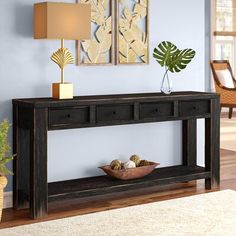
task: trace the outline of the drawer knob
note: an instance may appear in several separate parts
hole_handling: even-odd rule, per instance
[[[156,113],[159,111],[157,107],[155,110]]]
[[[113,111],[112,114],[115,115],[118,113],[115,111]]]
[[[69,114],[66,116],[69,118],[72,116]]]
[[[194,105],[193,110],[196,110],[198,108],[195,106]]]

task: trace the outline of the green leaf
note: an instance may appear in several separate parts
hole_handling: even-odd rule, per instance
[[[163,41],[154,49],[153,56],[156,60],[162,67],[164,66],[168,67],[169,66],[169,62],[171,58],[178,50],[176,46],[172,43],[168,41]]]
[[[154,49],[153,56],[154,58],[162,67],[165,66],[167,71],[171,71],[172,73],[179,72],[187,67],[187,66],[191,61],[194,57],[196,53],[193,49],[188,49],[180,50],[172,43],[168,41],[163,41]]]
[[[168,69],[173,73],[175,72],[179,72],[187,67],[187,66],[191,61],[194,57],[196,53],[193,49],[185,49],[183,50],[178,52],[173,55],[170,60],[169,63]]]

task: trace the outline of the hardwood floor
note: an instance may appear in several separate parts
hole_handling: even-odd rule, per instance
[[[2,223],[0,224],[0,228],[4,228],[44,221],[62,218],[72,216],[85,214],[118,208],[141,204],[176,198],[199,194],[209,192],[209,190],[205,190],[204,184],[204,180],[197,181],[193,181],[188,183],[175,184],[164,186],[155,187],[147,189],[142,189],[123,193],[109,194],[110,195],[92,197],[86,200],[73,200],[57,203],[56,202],[49,204],[49,213],[48,217],[40,220],[31,220],[29,217],[29,212],[25,210],[4,209]],[[221,181],[220,190],[227,189],[231,189],[236,190],[236,152],[225,150],[221,150]]]

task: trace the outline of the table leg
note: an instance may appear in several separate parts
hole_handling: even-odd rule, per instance
[[[13,154],[17,154],[13,162],[13,170],[14,174],[13,179],[13,207],[16,209],[21,209],[28,208],[29,206],[29,197],[30,193],[29,186],[29,179],[30,159],[29,150],[30,136],[29,129],[21,128],[20,129],[20,125],[18,121],[18,106],[14,104],[13,109]]]
[[[38,218],[44,217],[47,215],[48,207],[48,194],[47,171],[47,141],[48,119],[48,114],[47,109],[35,109],[33,113],[34,118],[33,119],[33,127],[30,132],[30,157],[31,155],[30,164],[30,205],[31,217],[35,219]]]
[[[211,178],[205,180],[205,185],[206,189],[217,188],[219,187],[220,181],[220,150],[219,146],[220,140],[220,109],[219,100],[218,98],[216,99],[212,99],[211,102],[211,114],[212,114],[211,118],[209,118],[205,119],[205,166],[206,170],[211,172]]]
[[[183,159],[183,165],[190,166],[196,166],[196,161],[197,151],[196,147],[197,139],[197,123],[196,119],[192,119],[188,120],[183,120],[182,123],[182,141]]]

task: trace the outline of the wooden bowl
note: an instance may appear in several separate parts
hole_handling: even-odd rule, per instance
[[[158,163],[152,162],[151,161],[149,166],[145,166],[133,168],[127,169],[115,170],[111,169],[110,165],[107,165],[99,167],[101,169],[108,175],[114,178],[122,180],[128,180],[140,178],[145,176],[149,174],[154,170],[156,166],[161,165]]]

